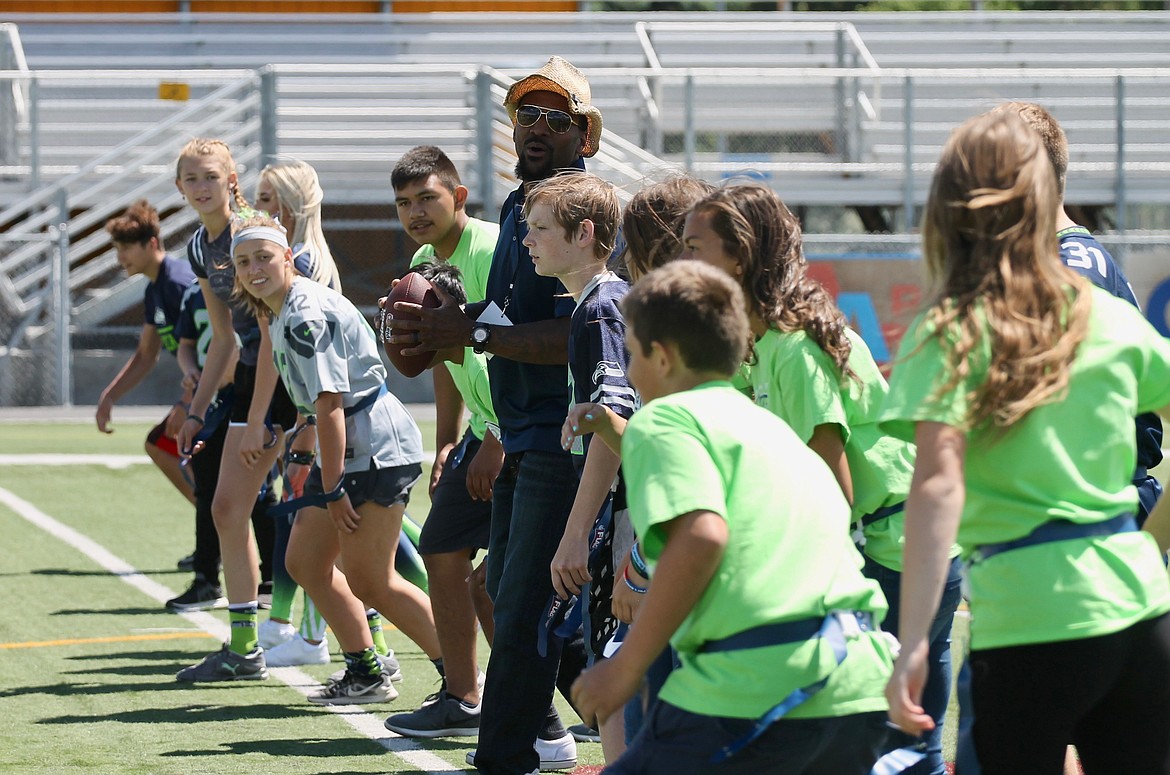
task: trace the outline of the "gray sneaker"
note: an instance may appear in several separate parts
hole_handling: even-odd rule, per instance
[[[385,655],[378,655],[377,658],[382,667],[382,673],[388,676],[391,681],[400,683],[403,679],[403,674],[400,665],[393,652],[391,651]],[[334,682],[342,680],[347,670],[343,669],[335,672],[329,677],[329,682]]]
[[[392,701],[397,698],[398,693],[385,673],[374,676],[358,676],[347,670],[339,681],[330,680],[321,691],[308,697],[309,701],[321,705],[338,705],[361,704]]]
[[[442,691],[436,700],[412,712],[393,715],[385,720],[385,727],[394,732],[409,737],[435,738],[449,736],[473,736],[478,734],[480,717],[480,705],[469,706]]]
[[[176,677],[179,682],[204,682],[250,680],[262,680],[268,678],[263,650],[256,647],[246,655],[240,655],[230,650],[229,645],[225,643],[221,650],[210,655],[197,664],[179,671]]]

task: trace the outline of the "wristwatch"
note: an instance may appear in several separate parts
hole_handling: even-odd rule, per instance
[[[478,354],[484,353],[489,341],[491,329],[489,325],[485,323],[476,323],[471,332],[471,339],[473,351]]]

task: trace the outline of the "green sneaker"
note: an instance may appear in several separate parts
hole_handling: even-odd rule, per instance
[[[179,671],[176,677],[179,682],[205,682],[247,680],[262,680],[268,678],[263,649],[256,648],[246,655],[240,655],[230,650],[226,643],[220,651],[211,654],[195,665]]]

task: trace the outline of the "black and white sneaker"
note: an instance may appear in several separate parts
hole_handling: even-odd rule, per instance
[[[338,705],[363,704],[392,701],[397,698],[398,692],[384,673],[374,676],[359,676],[347,670],[340,680],[330,680],[322,690],[308,697],[309,701],[321,705]]]
[[[385,655],[378,655],[377,658],[382,668],[382,673],[388,676],[389,680],[396,682],[400,682],[404,679],[400,664],[392,651]],[[329,677],[330,682],[341,681],[346,672],[345,668],[335,672]]]
[[[222,589],[219,585],[197,578],[184,593],[167,601],[165,606],[168,610],[176,612],[187,612],[226,608],[229,601],[224,597]]]
[[[580,742],[601,743],[599,731],[594,729],[583,723],[579,723],[568,728],[568,731],[576,742]]]
[[[480,717],[480,705],[471,706],[442,692],[439,697],[415,711],[394,715],[386,719],[385,728],[408,737],[435,738],[449,736],[473,736],[478,734]]]
[[[210,655],[197,664],[179,671],[176,677],[179,682],[207,682],[249,680],[262,680],[268,677],[263,650],[255,648],[246,655],[240,655],[230,650],[229,645],[225,643],[221,650]]]

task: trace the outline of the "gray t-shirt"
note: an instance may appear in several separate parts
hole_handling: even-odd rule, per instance
[[[367,471],[372,460],[377,469],[423,462],[422,435],[413,419],[396,397],[385,388],[386,372],[379,353],[376,337],[368,322],[346,297],[306,278],[298,277],[294,281],[279,313],[270,323],[275,362],[283,383],[299,412],[307,416],[316,415],[315,401],[321,393],[341,393],[346,410],[346,473]],[[376,400],[364,409],[350,414],[349,410],[370,396],[377,396]]]
[[[235,271],[230,250],[231,242],[231,227],[226,228],[215,240],[209,240],[205,227],[201,225],[191,237],[187,246],[188,260],[196,277],[207,280],[212,291],[217,298],[231,309],[233,328],[240,343],[240,362],[249,366],[255,366],[258,360],[260,336],[258,322],[247,308],[232,299]]]

